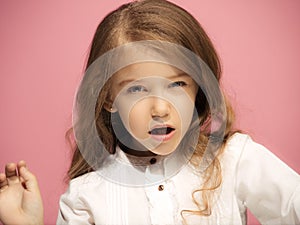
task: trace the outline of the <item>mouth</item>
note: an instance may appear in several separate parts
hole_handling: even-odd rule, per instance
[[[171,139],[175,132],[175,128],[174,128],[170,126],[156,126],[153,128],[148,132],[151,136],[153,138],[159,141],[166,141],[170,139]]]

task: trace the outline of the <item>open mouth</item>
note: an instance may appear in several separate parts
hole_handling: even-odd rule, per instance
[[[168,126],[162,126],[160,127],[155,127],[148,132],[154,139],[161,141],[165,141],[170,139],[173,135],[175,131],[175,128]]]
[[[161,127],[159,128],[155,128],[150,131],[149,130],[149,134],[154,135],[166,135],[170,133],[174,130],[176,129],[169,127]]]

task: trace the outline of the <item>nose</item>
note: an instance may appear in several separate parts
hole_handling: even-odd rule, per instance
[[[151,116],[154,118],[164,118],[169,116],[170,112],[170,103],[166,100],[156,97],[154,99],[153,97],[151,112]]]

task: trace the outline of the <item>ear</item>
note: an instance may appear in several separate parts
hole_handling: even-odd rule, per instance
[[[104,104],[104,109],[109,112],[112,113],[114,113],[118,111],[117,109],[111,101],[105,101]]]

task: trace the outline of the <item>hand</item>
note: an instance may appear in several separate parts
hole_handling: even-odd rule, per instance
[[[0,222],[6,225],[14,224],[15,225],[22,225],[26,224],[35,225],[43,225],[43,207],[42,200],[39,189],[37,181],[34,175],[26,168],[26,164],[24,161],[20,161],[17,165],[13,163],[7,164],[5,168],[5,174],[0,172]]]

